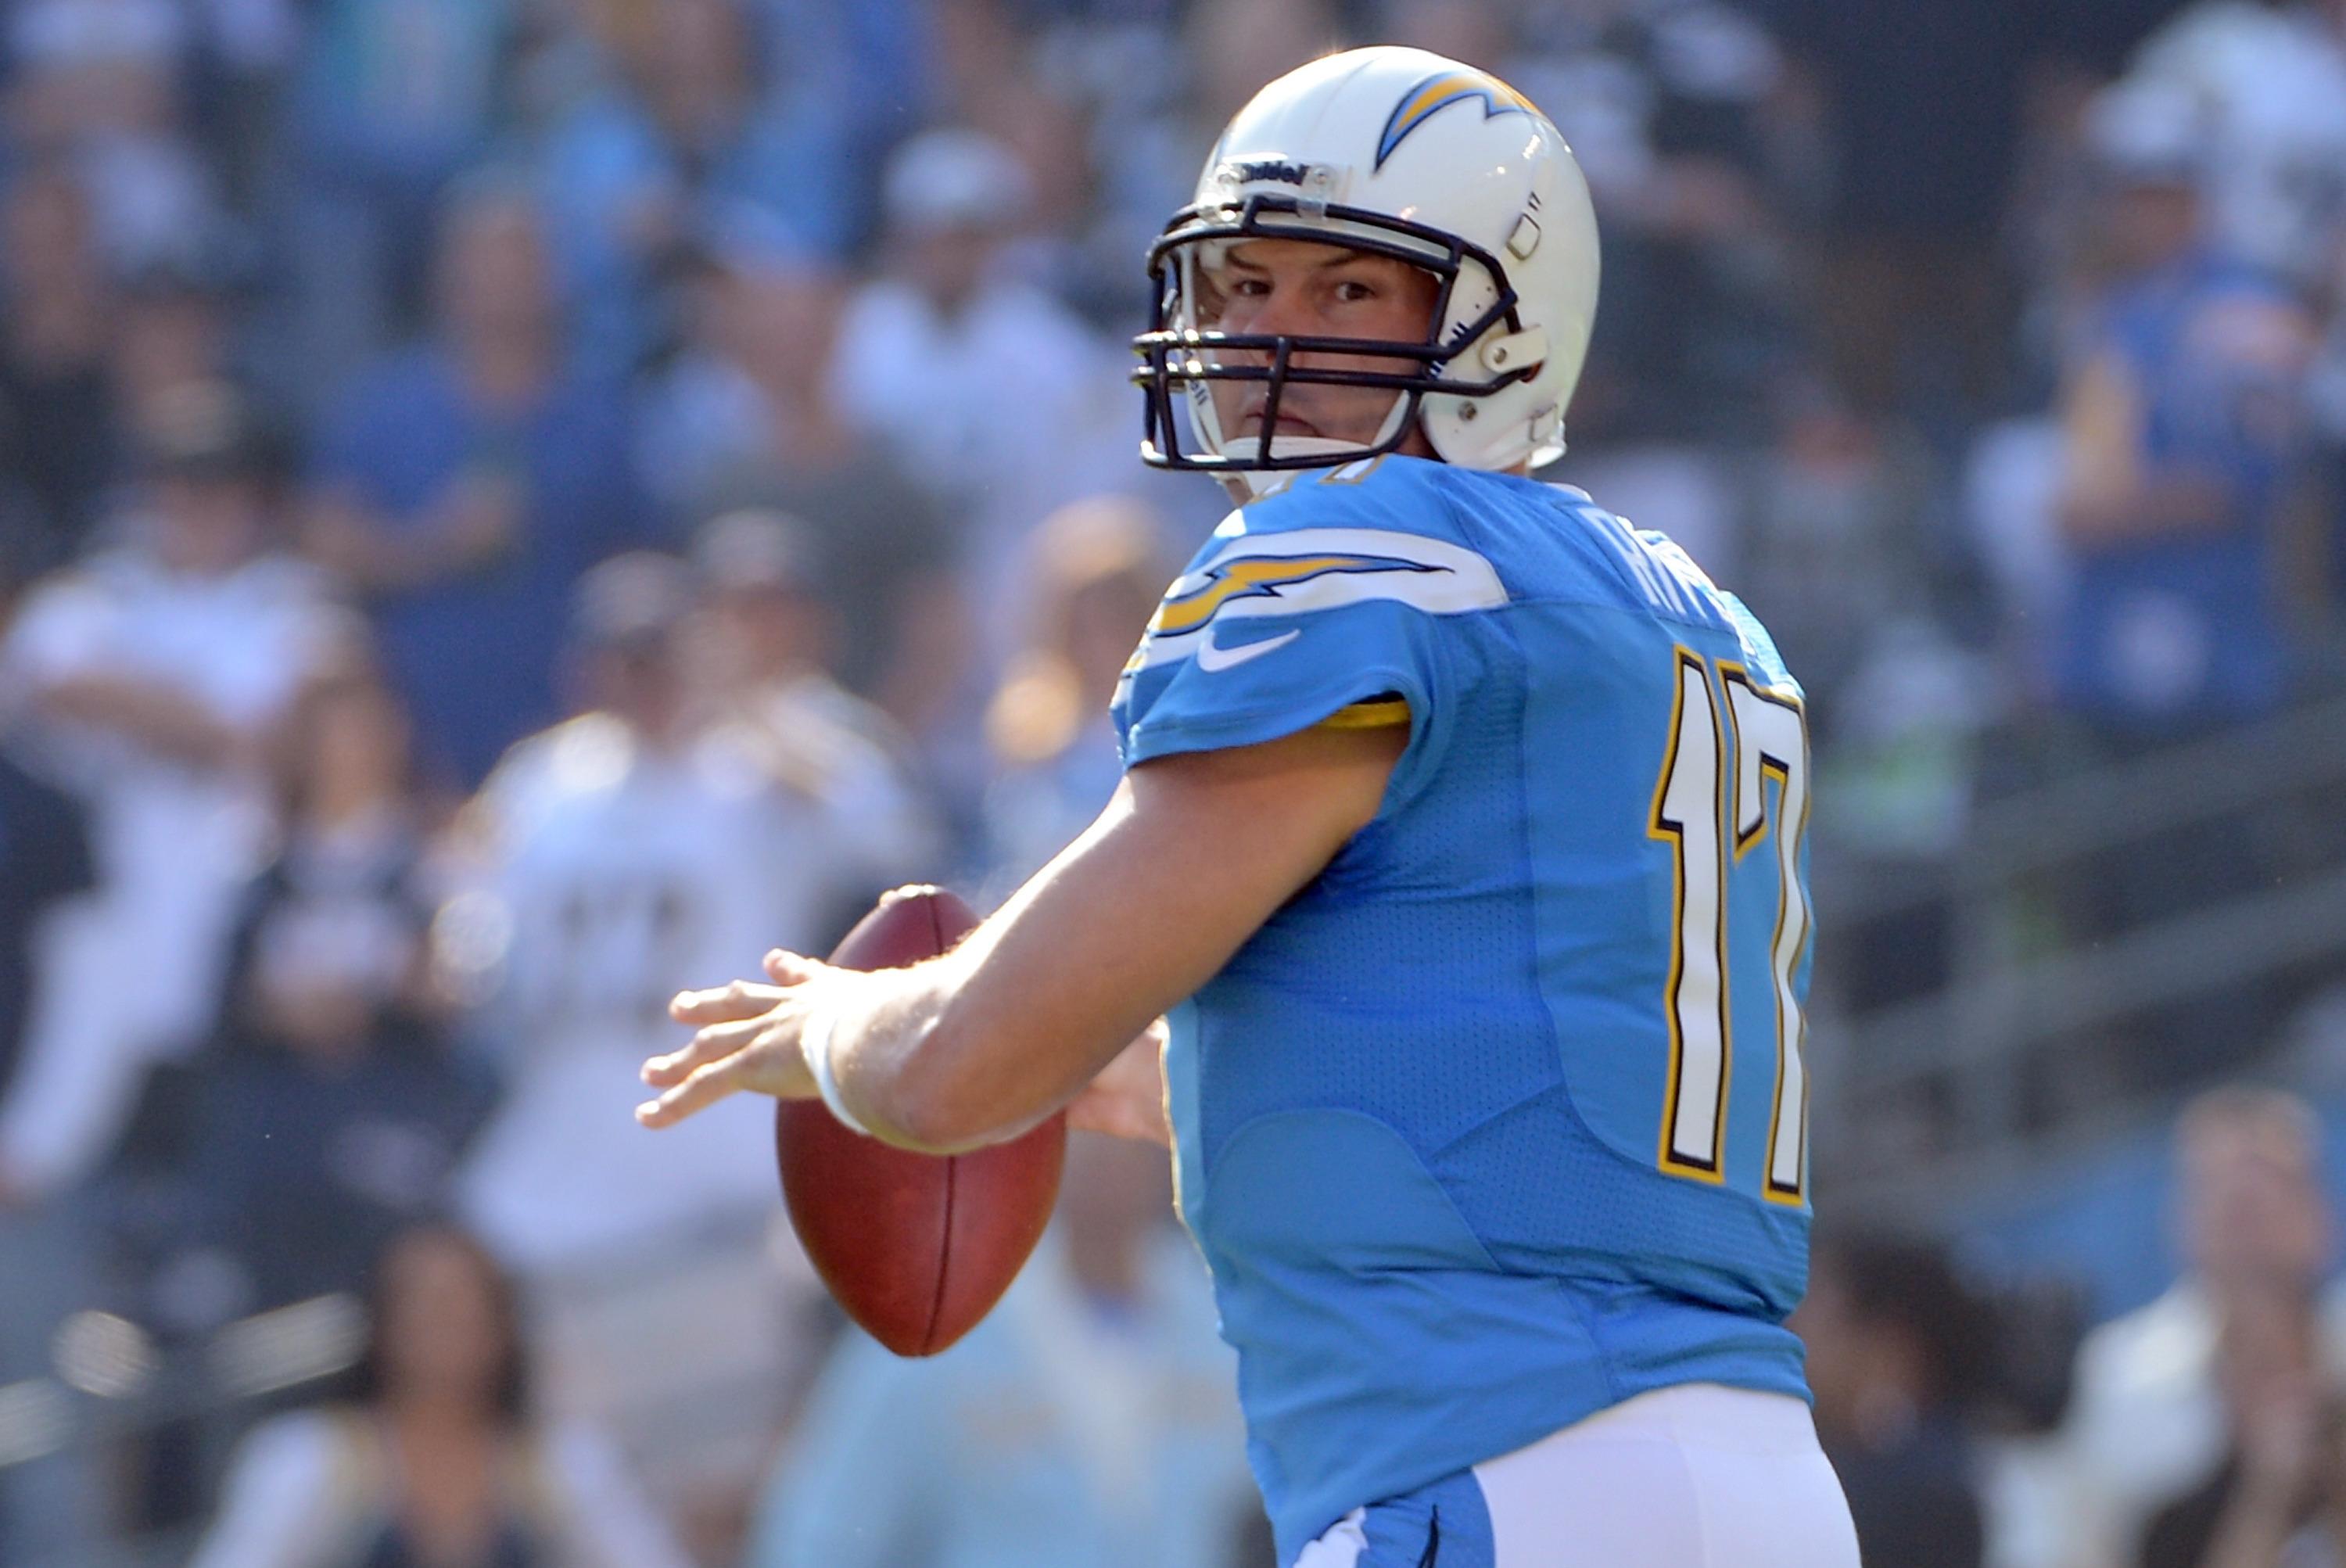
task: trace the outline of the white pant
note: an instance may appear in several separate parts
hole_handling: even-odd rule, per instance
[[[1521,1450],[1474,1467],[1472,1474],[1489,1515],[1491,1549],[1481,1548],[1477,1532],[1443,1524],[1437,1568],[1859,1568],[1858,1545],[1837,1477],[1819,1447],[1808,1407],[1790,1397],[1698,1383],[1658,1390],[1617,1405]],[[1372,1510],[1357,1510],[1305,1549],[1294,1568],[1387,1568],[1371,1545],[1379,1530]],[[1417,1568],[1424,1547],[1422,1532],[1403,1551],[1396,1568]]]

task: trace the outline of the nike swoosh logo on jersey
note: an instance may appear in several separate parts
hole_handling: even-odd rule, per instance
[[[1217,647],[1209,628],[1196,650],[1195,658],[1199,667],[1209,673],[1219,673],[1284,647],[1301,636],[1300,628],[1290,630],[1277,636],[1228,649]]]

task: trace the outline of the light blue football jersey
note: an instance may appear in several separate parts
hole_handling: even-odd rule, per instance
[[[1261,742],[1398,697],[1412,731],[1377,817],[1173,1016],[1168,1066],[1182,1212],[1213,1271],[1225,1336],[1238,1349],[1252,1456],[1286,1562],[1350,1509],[1430,1483],[1650,1389],[1700,1380],[1805,1396],[1800,1344],[1781,1323],[1805,1289],[1807,1228],[1802,1021],[1810,945],[1803,849],[1809,768],[1800,693],[1760,624],[1661,535],[1634,531],[1576,491],[1393,456],[1300,478],[1232,514],[1170,589],[1128,667],[1114,708],[1127,767],[1177,753]],[[1198,875],[1214,874],[1215,847],[1198,846]]]

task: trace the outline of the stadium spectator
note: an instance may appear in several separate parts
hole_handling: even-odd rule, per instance
[[[61,905],[93,886],[94,873],[83,809],[72,797],[26,769],[0,735],[0,1096],[6,1095],[41,967],[43,940]],[[80,1215],[64,1206],[36,1204],[0,1182],[0,1385],[21,1382],[46,1372],[51,1336],[59,1321],[80,1305]],[[54,1459],[0,1471],[0,1561],[36,1562],[67,1557],[86,1547],[97,1526],[87,1467],[71,1459]],[[17,593],[5,554],[0,554],[0,637],[4,636]]]
[[[56,158],[76,170],[90,196],[97,248],[107,266],[122,274],[193,260],[221,239],[221,219],[209,172],[186,128],[178,101],[193,40],[185,8],[168,0],[30,0],[10,9],[5,38],[13,69],[9,106],[19,144],[37,156]]]
[[[310,8],[288,115],[291,197],[283,234],[292,267],[289,352],[300,361],[293,382],[311,397],[332,394],[372,354],[424,326],[433,277],[434,223],[448,182],[484,152],[500,111],[501,66],[519,9],[504,0],[325,0]]]
[[[37,968],[36,955],[45,921],[59,902],[91,889],[96,881],[84,809],[73,797],[25,766],[0,728],[0,1094],[5,1093],[22,1042]],[[0,551],[0,643],[3,647],[19,593],[15,562]],[[0,1191],[0,1207],[6,1207],[6,1195]]]
[[[1984,1532],[1972,1458],[1963,1424],[1965,1407],[1978,1393],[1988,1349],[1984,1317],[1941,1249],[1926,1243],[1884,1237],[1825,1234],[1812,1251],[1810,1290],[1791,1323],[1804,1339],[1819,1435],[1842,1481],[1867,1568],[1980,1568]]]
[[[506,1063],[507,1093],[458,1176],[462,1212],[526,1288],[538,1322],[550,1409],[591,1410],[615,1426],[668,1507],[699,1520],[745,1499],[801,1349],[788,1338],[763,1236],[773,1209],[772,1119],[745,1102],[693,1150],[672,1150],[641,1135],[628,1113],[642,1095],[637,1064],[672,1039],[667,1001],[712,963],[751,966],[776,943],[803,950],[833,932],[840,909],[882,881],[862,812],[872,803],[811,796],[793,787],[763,731],[737,719],[708,722],[697,709],[685,645],[697,587],[683,561],[631,552],[589,572],[576,594],[575,661],[587,712],[514,748],[466,814],[477,886],[441,916],[453,942],[444,963],[484,967],[502,956],[503,975],[474,1026]],[[662,1321],[737,1324],[679,1342],[644,1326]],[[468,952],[454,940],[469,925],[500,933],[504,952]]]
[[[769,215],[797,249],[813,258],[842,255],[853,237],[845,183],[851,173],[848,124],[785,117],[785,102],[768,91],[753,20],[739,0],[677,0],[659,7],[658,24],[628,37],[611,87],[581,105],[551,130],[539,163],[556,252],[576,304],[580,354],[597,372],[625,376],[663,342],[662,309],[697,214],[745,203]]]
[[[2338,1489],[2341,1470],[2337,1388],[2321,1363],[2316,1308],[2310,1291],[2264,1290],[2237,1294],[2226,1307],[2216,1349],[2215,1381],[2222,1404],[2229,1451],[2217,1472],[2193,1492],[2164,1509],[2149,1524],[2138,1560],[2142,1568],[2289,1568],[2297,1563],[2338,1561],[2346,1498]]]
[[[1839,700],[1862,670],[1872,641],[1887,623],[1930,607],[1931,550],[1925,518],[1938,474],[1923,443],[1893,423],[1862,414],[1829,386],[1795,379],[1784,402],[1783,429],[1751,484],[1749,520],[1733,581],[1753,609],[1785,628],[1779,643],[1807,692],[1812,733],[1829,740],[1841,716]]]
[[[2061,703],[2118,738],[2171,735],[2271,711],[2287,693],[2291,653],[2272,590],[2276,523],[2300,429],[2300,384],[2313,346],[2311,322],[2288,295],[2210,245],[2198,191],[2202,144],[2194,99],[2154,81],[2110,88],[2091,108],[2093,142],[2116,186],[2108,236],[2119,273],[2101,295],[2066,368],[2060,402],[2066,445],[2058,515],[2071,565],[2055,677]]]
[[[2216,1373],[2219,1331],[2234,1304],[2319,1299],[2318,1360],[2334,1375],[2346,1369],[2346,1301],[2320,1286],[2333,1263],[2334,1221],[2322,1186],[2319,1125],[2304,1103],[2280,1092],[2229,1086],[2207,1093],[2186,1108],[2177,1126],[2178,1221],[2187,1271],[2157,1301],[2094,1329],[2078,1353],[2074,1397],[2061,1431],[2058,1520],[2067,1532],[2054,1559],[2063,1568],[2113,1568],[2136,1562],[2148,1523],[2159,1509],[2195,1489],[2221,1465],[2227,1425]]]
[[[429,1227],[407,1232],[383,1254],[372,1295],[371,1344],[348,1404],[280,1416],[250,1432],[236,1451],[219,1515],[195,1553],[192,1568],[306,1568],[336,1562],[417,1568],[686,1568],[688,1560],[647,1506],[632,1476],[607,1437],[588,1425],[543,1419],[533,1406],[514,1289],[482,1247],[458,1231]]]
[[[842,936],[884,889],[933,870],[943,850],[937,829],[902,763],[903,735],[884,711],[846,691],[832,677],[840,620],[821,570],[818,536],[810,524],[781,513],[750,508],[715,518],[696,535],[692,557],[706,616],[717,703],[760,748],[760,759],[779,788],[795,793],[833,820],[840,903],[814,929]]]
[[[196,1084],[186,1170],[195,1211],[158,1277],[158,1293],[201,1279],[204,1300],[164,1301],[179,1330],[214,1328],[218,1318],[365,1287],[379,1251],[393,1235],[444,1208],[457,1153],[489,1107],[489,1084],[478,1066],[451,1054],[442,1026],[446,1010],[430,989],[424,938],[434,908],[422,874],[421,809],[409,792],[406,719],[372,672],[355,661],[314,683],[297,701],[278,743],[283,848],[248,892],[229,976],[220,1036]]]
[[[848,302],[838,333],[832,385],[846,417],[886,443],[914,480],[964,522],[963,579],[975,610],[983,667],[989,671],[1012,649],[1033,596],[1018,579],[1030,532],[1061,503],[1135,484],[1130,419],[1117,355],[1035,281],[1003,264],[1005,244],[1034,210],[1034,181],[1017,158],[996,141],[970,130],[932,131],[903,145],[890,164],[882,195],[891,273],[865,286]],[[1002,396],[1002,366],[1020,365],[1020,396]]]
[[[811,529],[814,571],[838,614],[837,640],[825,663],[849,689],[882,706],[910,735],[936,722],[965,677],[967,613],[952,573],[957,550],[937,504],[880,447],[841,417],[827,386],[848,285],[840,272],[795,256],[751,209],[736,209],[710,235],[710,263],[695,287],[689,347],[647,392],[640,459],[648,486],[678,527],[740,507],[779,511]]]
[[[632,543],[644,520],[629,463],[627,412],[617,390],[564,370],[565,349],[541,225],[533,203],[510,187],[487,181],[458,190],[442,215],[436,271],[440,328],[437,340],[379,360],[339,400],[319,441],[304,545],[371,598],[394,687],[415,718],[425,779],[438,791],[474,789],[509,744],[560,716],[553,677],[571,585],[587,566]]]
[[[850,1334],[826,1369],[765,1500],[746,1561],[749,1568],[875,1568],[914,1562],[959,1568],[1217,1568],[1269,1559],[1238,1553],[1260,1512],[1250,1492],[1229,1350],[1216,1339],[1209,1285],[1192,1247],[1169,1228],[1169,1185],[1161,1152],[1080,1132],[1071,1137],[1056,1227],[999,1308],[962,1342],[932,1360],[900,1360],[858,1332]]]
[[[0,207],[0,246],[5,246],[5,312],[0,314],[0,474],[5,474],[11,507],[26,514],[23,567],[36,573],[78,555],[98,521],[116,456],[113,406],[108,373],[114,304],[107,270],[97,252],[88,199],[80,181],[63,165],[46,161],[16,173]]]
[[[2346,238],[2346,14],[2334,2],[2299,5],[2263,0],[2199,0],[2161,27],[2141,45],[2127,79],[2173,84],[2198,107],[2206,150],[2202,171],[2208,228],[2216,249],[2304,290],[2317,292],[2330,285]]]
[[[155,269],[130,280],[118,290],[111,369],[111,394],[128,441],[134,445],[167,414],[186,386],[232,379],[243,367],[236,361],[233,304],[223,279],[201,269]]]
[[[1060,235],[1080,217],[1091,194],[1091,170],[1086,160],[1069,164],[1066,149],[1081,143],[1084,132],[1075,106],[1039,77],[1034,67],[1035,50],[1014,5],[1000,0],[941,0],[931,6],[930,27],[934,43],[942,121],[983,134],[1018,160],[1028,177],[1026,209],[1012,216],[1042,235]]]
[[[850,255],[866,249],[877,219],[879,171],[897,140],[936,117],[935,45],[932,6],[924,0],[872,0],[847,8],[819,0],[750,0],[749,9],[757,20],[770,91],[778,100],[777,113],[787,126],[821,124],[843,138],[843,162],[838,191],[844,207]]]
[[[69,1186],[94,1168],[117,1134],[148,1062],[184,1054],[210,1029],[239,891],[264,850],[271,820],[262,743],[343,631],[315,570],[268,548],[279,483],[275,448],[233,392],[215,384],[189,388],[148,449],[141,504],[123,520],[126,544],[44,584],[29,595],[0,659],[13,702],[54,747],[67,782],[88,804],[102,887],[94,899],[63,912],[15,1080],[0,1112],[0,1162],[13,1185],[46,1191]],[[140,983],[120,983],[132,962]]]
[[[986,712],[987,738],[1000,770],[985,799],[986,861],[984,901],[989,907],[1015,889],[1075,839],[1103,810],[1122,778],[1122,765],[1108,709],[1123,668],[1171,575],[1163,565],[1158,521],[1144,504],[1120,496],[1076,503],[1051,516],[1035,536],[1033,574],[1039,585],[1030,646],[1013,657]]]

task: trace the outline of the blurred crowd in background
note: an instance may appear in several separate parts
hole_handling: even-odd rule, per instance
[[[1604,223],[1604,301],[1557,479],[1677,539],[1770,624],[1807,690],[1819,766],[1820,1012],[1927,989],[1951,939],[1926,916],[1837,939],[1831,915],[1964,860],[1982,804],[2191,750],[2318,706],[2338,672],[2346,440],[2346,4],[2130,0],[15,0],[0,8],[0,1564],[945,1568],[1267,1563],[1203,1274],[1171,1224],[1161,1157],[1079,1138],[1059,1227],[1001,1312],[937,1363],[899,1363],[839,1325],[775,1212],[769,1111],[735,1102],[657,1138],[628,1116],[675,990],[751,973],[770,946],[824,952],[886,886],[930,879],[998,901],[1091,820],[1118,777],[1107,702],[1157,595],[1227,505],[1210,483],[1143,469],[1125,341],[1147,313],[1143,255],[1226,118],[1263,82],[1341,42],[1410,42],[1494,68],[1548,110],[1580,157]],[[2225,1086],[2181,1116],[2173,1249],[2116,1288],[1995,1276],[1950,1212],[1825,1227],[1804,1328],[1824,1427],[1876,1564],[2254,1568],[2346,1562],[2346,1318],[2322,1284],[2334,1262],[2321,1101]],[[2233,988],[2064,1046],[2029,1115],[2053,1129],[2125,1092],[2150,1109],[2259,1064],[2325,992]],[[2080,945],[2259,889],[2318,855],[2253,811],[2044,887],[1999,941]],[[1837,1125],[1820,1118],[1819,1185],[1832,1219]]]

